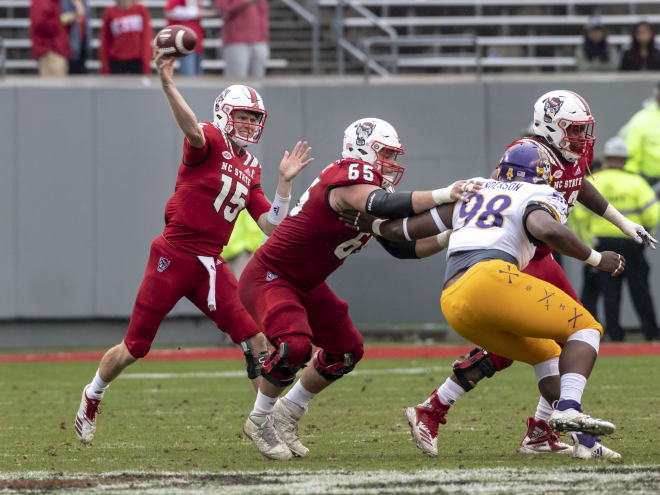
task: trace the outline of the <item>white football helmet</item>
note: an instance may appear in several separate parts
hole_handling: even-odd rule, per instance
[[[224,90],[216,99],[214,103],[213,113],[214,117],[213,122],[214,126],[225,133],[240,146],[245,146],[251,143],[258,143],[262,135],[267,115],[261,96],[251,87],[243,85],[232,85]],[[246,123],[248,130],[247,136],[241,136],[236,132],[233,112],[236,110],[242,110],[254,113],[261,114],[257,123]]]
[[[387,122],[377,118],[362,118],[349,125],[344,132],[342,158],[349,159],[358,159],[374,165],[381,173],[385,182],[392,185],[398,184],[403,176],[404,168],[394,162],[385,161],[378,157],[378,152],[384,149],[393,150],[397,156],[405,153],[395,128]]]
[[[579,95],[571,91],[563,90],[553,90],[540,97],[534,105],[533,130],[536,135],[544,137],[566,160],[573,162],[590,153],[595,142],[593,131],[595,122],[587,102]]]

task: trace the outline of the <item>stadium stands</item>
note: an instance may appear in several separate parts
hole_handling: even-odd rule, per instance
[[[631,26],[643,19],[660,26],[660,0],[547,0],[541,3],[534,0],[272,0],[271,5],[271,58],[268,69],[271,74],[311,74],[314,67],[318,73],[363,73],[367,58],[372,69],[380,74],[484,70],[572,70],[574,48],[582,42],[582,28],[591,16],[598,15],[608,30],[610,43],[620,47],[628,43]],[[3,0],[0,4],[0,37],[4,38],[3,50],[6,54],[7,73],[36,73],[36,65],[30,57],[29,24],[29,0]],[[223,67],[219,34],[222,27],[222,18],[204,19],[207,73],[219,73]],[[166,0],[144,0],[152,15],[154,30],[165,26],[162,8]],[[92,23],[95,38],[98,32],[102,10],[115,0],[91,0],[94,16]],[[437,37],[473,36],[474,46],[443,45]],[[93,70],[99,66],[97,60],[90,60],[89,67]],[[424,45],[424,36],[437,40]],[[94,50],[99,45],[94,39]]]

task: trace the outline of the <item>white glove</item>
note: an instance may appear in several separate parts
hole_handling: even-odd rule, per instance
[[[638,243],[646,246],[652,249],[656,249],[657,240],[650,235],[642,226],[635,223],[624,216],[609,203],[606,210],[603,214],[603,217],[615,225],[625,234],[630,237]]]
[[[658,241],[654,238],[646,231],[644,227],[626,219],[626,221],[619,227],[621,231],[627,235],[635,240],[636,242],[652,249],[656,249],[656,245]]]

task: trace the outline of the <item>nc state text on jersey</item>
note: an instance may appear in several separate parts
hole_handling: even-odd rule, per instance
[[[221,171],[227,171],[230,175],[233,171],[235,177],[239,179],[240,181],[245,183],[249,187],[251,184],[251,177],[247,174],[237,168],[235,168],[230,164],[226,162],[222,162],[221,167]],[[252,172],[254,170],[249,170]]]

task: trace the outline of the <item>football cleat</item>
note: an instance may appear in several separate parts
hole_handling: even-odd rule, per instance
[[[548,423],[542,420],[536,420],[532,416],[527,419],[528,430],[517,451],[517,452],[525,454],[558,453],[573,453],[573,447],[559,440],[558,435],[553,432]]]
[[[254,443],[262,455],[267,458],[277,460],[288,460],[292,458],[292,453],[286,444],[279,437],[274,427],[272,415],[264,415],[250,414],[243,426],[243,431]]]
[[[438,455],[437,444],[438,424],[446,424],[445,416],[451,406],[440,402],[436,390],[425,402],[413,407],[409,407],[404,410],[404,414],[410,426],[413,440],[418,448],[428,455],[434,457]]]
[[[589,435],[572,432],[570,434],[574,442],[573,457],[581,459],[620,459],[623,457],[620,454],[607,447],[603,446],[599,439],[596,438]]]
[[[615,429],[615,425],[608,421],[592,417],[582,412],[579,403],[573,401],[565,400],[559,402],[550,417],[548,423],[553,430],[560,432],[578,431],[593,435],[607,435],[613,433]]]
[[[280,437],[289,448],[292,453],[298,457],[305,457],[310,450],[302,444],[299,438],[298,429],[298,423],[305,411],[305,409],[291,401],[285,398],[280,398],[276,403],[273,410],[273,420],[275,429]]]
[[[74,426],[77,437],[83,444],[87,444],[91,443],[94,437],[96,428],[96,416],[100,414],[99,405],[102,400],[88,398],[86,392],[91,384],[85,386],[83,391],[80,406],[75,419]]]

